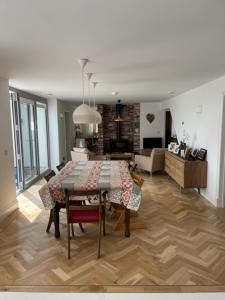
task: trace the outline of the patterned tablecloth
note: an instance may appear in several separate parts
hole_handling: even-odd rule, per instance
[[[61,202],[64,196],[64,189],[85,190],[89,190],[99,188],[103,191],[108,191],[109,202],[122,203],[129,209],[138,210],[141,199],[141,190],[133,181],[130,175],[126,161],[81,161],[77,162],[68,162],[66,166],[55,176],[39,190],[39,194],[46,209],[53,209],[56,201]]]

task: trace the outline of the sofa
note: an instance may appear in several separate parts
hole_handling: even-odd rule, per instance
[[[164,148],[153,148],[150,154],[151,155],[135,155],[135,164],[137,164],[137,167],[142,170],[147,171],[152,175],[154,172],[159,171],[164,171],[165,151],[168,149]]]

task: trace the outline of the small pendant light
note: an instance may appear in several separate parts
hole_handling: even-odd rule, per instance
[[[85,59],[81,59],[78,61],[81,67],[82,73],[82,82],[83,100],[83,104],[80,105],[74,110],[73,115],[73,122],[76,124],[90,124],[94,123],[96,118],[94,113],[92,109],[86,104],[84,103],[85,99],[84,92],[84,69],[87,63],[88,63],[88,59],[84,58]]]

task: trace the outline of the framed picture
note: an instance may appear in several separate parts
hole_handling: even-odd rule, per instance
[[[197,158],[199,150],[198,149],[194,149],[191,154],[192,158],[195,159]]]
[[[176,144],[174,147],[173,153],[174,152],[176,154],[178,154],[179,153],[180,145]]]
[[[207,160],[206,159],[207,151],[208,150],[201,148],[198,153],[196,159],[203,161]]]
[[[188,160],[191,154],[191,148],[187,146],[186,147],[184,155],[184,159],[187,160]]]
[[[168,151],[170,152],[174,152],[174,149],[176,145],[176,143],[172,142],[168,145]]]

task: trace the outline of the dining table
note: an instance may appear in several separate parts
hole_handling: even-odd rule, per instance
[[[94,190],[99,189],[102,193],[107,194],[107,201],[117,203],[124,206],[125,214],[125,236],[130,237],[130,210],[138,211],[141,200],[141,189],[134,182],[129,171],[127,162],[123,160],[106,160],[104,161],[69,161],[60,172],[50,179],[50,181],[43,185],[39,191],[40,196],[44,206],[48,210],[52,209],[53,211],[55,230],[55,237],[60,238],[59,221],[59,212],[63,199],[65,199],[65,189],[72,189],[76,191]]]

